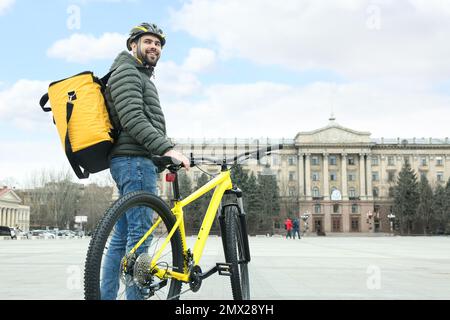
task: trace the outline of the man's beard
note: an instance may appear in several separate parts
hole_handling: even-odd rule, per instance
[[[160,56],[157,54],[153,52],[143,52],[143,50],[141,50],[141,55],[143,59],[144,59],[147,64],[153,67],[155,67],[156,66],[158,61],[159,61]],[[154,58],[149,58],[150,53],[151,54],[153,54]]]

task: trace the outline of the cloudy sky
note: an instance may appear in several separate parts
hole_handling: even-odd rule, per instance
[[[144,21],[155,22],[166,32],[167,40],[154,80],[159,90],[161,103],[166,116],[169,136],[177,138],[254,137],[292,138],[300,131],[310,131],[327,125],[332,110],[341,125],[357,130],[371,132],[373,138],[449,137],[450,112],[450,1],[438,0],[282,0],[170,0],[42,0],[0,0],[0,37],[3,49],[0,53],[0,182],[20,184],[29,174],[42,168],[67,167],[67,163],[49,115],[39,110],[38,101],[50,82],[89,69],[100,75],[105,74],[115,56],[124,49],[128,31],[133,26]]]

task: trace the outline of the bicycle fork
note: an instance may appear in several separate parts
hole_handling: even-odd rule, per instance
[[[240,231],[242,235],[244,252],[244,260],[239,262],[247,263],[251,260],[249,244],[248,240],[248,236],[246,216],[244,209],[242,195],[242,191],[238,188],[234,188],[226,191],[225,194],[234,194],[237,199],[237,204],[228,204],[222,207],[222,202],[219,207],[219,215],[218,217],[224,251],[225,252],[226,241],[225,210],[228,207],[233,206],[237,208],[238,212],[238,217],[240,226]]]

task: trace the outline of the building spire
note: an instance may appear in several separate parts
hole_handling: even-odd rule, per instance
[[[331,112],[331,114],[329,120],[331,123],[334,123],[336,119],[335,114],[334,116],[334,112]]]

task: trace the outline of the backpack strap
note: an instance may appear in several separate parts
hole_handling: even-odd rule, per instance
[[[70,101],[76,100],[75,92],[69,92],[69,100],[66,105],[66,120],[67,126],[65,138],[65,152],[71,166],[74,171],[79,179],[85,179],[89,177],[89,172],[86,170],[82,171],[80,166],[75,158],[71,144],[69,136],[69,123],[73,110],[74,104]]]
[[[107,84],[109,79],[112,74],[116,69],[117,68],[113,69],[108,73],[100,79],[102,86],[106,87]]]
[[[102,87],[102,91],[104,94],[110,77],[112,74],[117,68],[114,68],[104,76],[103,77],[99,79],[99,82]],[[114,127],[114,124],[113,127],[110,133],[110,137],[114,139],[116,141],[118,138],[122,130],[119,128]],[[105,102],[107,109],[108,114],[111,120],[111,113],[110,108],[105,97]]]
[[[46,94],[44,94],[41,98],[39,103],[41,107],[44,112],[50,112],[51,110],[51,108],[44,107],[48,101],[49,100],[49,96],[47,92]]]

